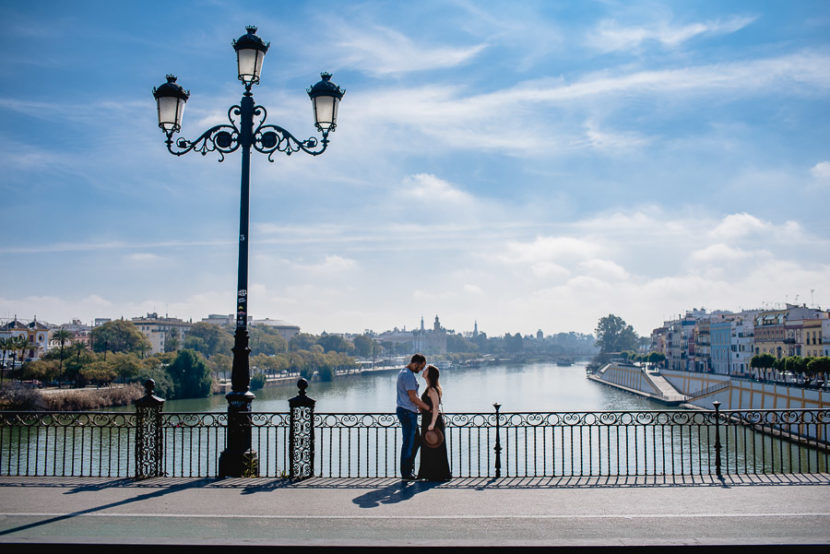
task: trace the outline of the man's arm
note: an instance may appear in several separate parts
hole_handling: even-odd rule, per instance
[[[407,392],[411,401],[420,409],[425,412],[430,410],[429,406],[418,397],[415,390],[409,389]]]

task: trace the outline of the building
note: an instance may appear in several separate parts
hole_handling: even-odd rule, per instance
[[[7,350],[1,354],[6,360],[10,357],[16,358],[18,362],[25,362],[37,360],[44,353],[48,350],[49,328],[35,318],[30,324],[25,324],[15,319],[3,325],[0,329],[0,338],[7,339],[13,337],[25,337],[27,341],[27,347],[22,351],[17,351]]]
[[[298,325],[292,324],[282,320],[273,320],[269,318],[251,321],[251,326],[260,327],[266,327],[278,331],[281,337],[287,341],[290,341],[295,336],[300,333],[300,328]]]
[[[754,323],[754,347],[756,355],[768,353],[780,358],[785,355],[786,345],[784,341],[786,332],[785,325],[787,310],[775,310],[771,311],[760,312],[755,318]]]
[[[436,314],[432,330],[425,330],[424,325],[423,316],[421,319],[421,324],[420,328],[412,333],[414,350],[426,354],[442,354],[447,352],[447,330],[442,327],[438,316]]]
[[[190,330],[192,323],[177,318],[163,317],[159,317],[157,313],[148,313],[146,317],[136,317],[131,320],[148,340],[151,346],[151,353],[154,354],[165,352],[165,344],[168,338],[171,334],[176,333],[179,340],[179,345],[181,345],[185,336]]]
[[[209,314],[207,318],[203,318],[200,322],[208,323],[220,326],[229,327],[235,327],[236,318],[234,314],[230,314],[226,315],[222,314]],[[253,318],[249,314],[248,319],[248,324],[251,325]]]
[[[830,319],[823,319],[821,323],[821,341],[823,356],[830,356]]]
[[[753,355],[754,341],[753,313],[746,313],[732,319],[731,326],[730,357],[730,374],[735,375],[744,375],[751,373],[750,362]]]

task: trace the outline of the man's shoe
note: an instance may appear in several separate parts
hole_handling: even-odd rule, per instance
[[[404,476],[402,478],[403,481],[416,481],[417,479],[417,477],[415,475],[411,474],[410,475]]]

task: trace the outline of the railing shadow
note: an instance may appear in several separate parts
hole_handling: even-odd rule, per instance
[[[212,481],[205,479],[200,479],[176,483],[170,483],[165,487],[156,489],[151,492],[122,500],[53,517],[43,520],[7,529],[0,530],[0,536],[8,535],[34,528],[113,508],[160,497],[187,489],[198,488]],[[74,486],[67,494],[91,491],[96,491],[114,487],[128,487],[128,480],[121,479],[114,481],[94,483],[88,485]]]

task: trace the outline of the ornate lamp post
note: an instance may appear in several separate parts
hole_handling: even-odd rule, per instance
[[[239,105],[232,106],[228,111],[229,124],[219,124],[207,130],[194,140],[180,138],[173,140],[173,134],[180,131],[184,106],[191,94],[177,84],[175,75],[167,75],[167,82],[152,90],[157,102],[159,126],[166,135],[166,145],[171,154],[180,156],[193,151],[205,155],[209,152],[217,152],[220,162],[224,160],[224,155],[242,149],[241,194],[236,322],[231,382],[232,390],[228,395],[228,436],[226,449],[219,457],[219,477],[255,474],[257,470],[256,454],[251,448],[251,403],[255,396],[249,390],[250,377],[247,321],[248,241],[250,158],[252,148],[266,155],[272,163],[275,152],[282,152],[288,155],[302,151],[314,156],[322,154],[329,144],[328,134],[335,130],[338,104],[345,91],[332,82],[330,73],[321,73],[322,80],[307,90],[313,105],[316,127],[322,134],[321,138],[298,139],[280,126],[265,123],[268,114],[264,107],[255,104],[251,90],[252,86],[259,83],[263,59],[269,47],[256,33],[257,27],[249,26],[246,34],[233,42],[238,64],[238,77],[246,89]]]

